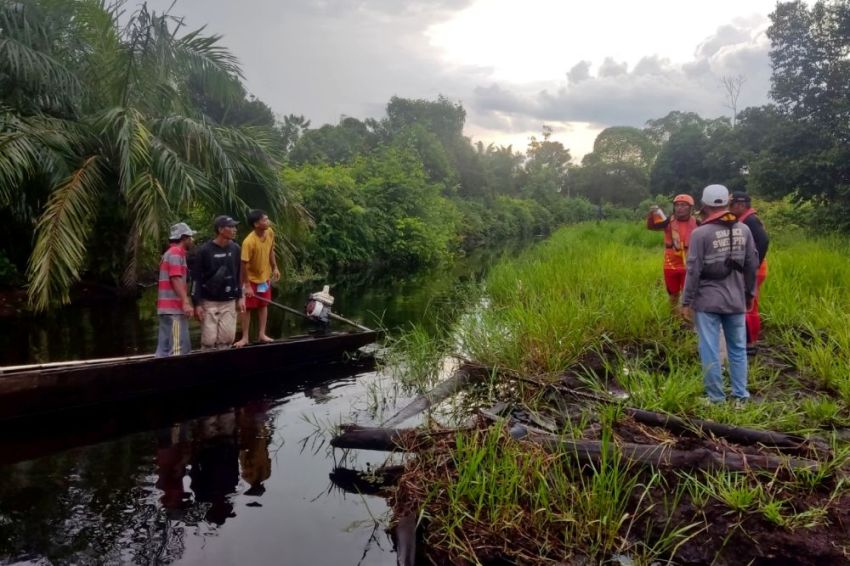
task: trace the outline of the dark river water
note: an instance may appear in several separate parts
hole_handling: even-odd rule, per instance
[[[0,562],[38,564],[316,564],[321,565],[396,564],[393,543],[385,532],[388,514],[384,499],[345,492],[329,479],[336,465],[361,469],[382,464],[386,455],[370,452],[342,455],[328,448],[328,429],[340,422],[376,423],[395,407],[377,392],[392,376],[375,370],[370,362],[362,361],[300,371],[265,380],[245,379],[245,386],[222,391],[180,394],[116,407],[104,407],[23,423],[5,423],[0,431]],[[98,299],[42,317],[0,319],[0,365],[152,353],[156,340],[155,292],[149,291],[138,301],[115,302]],[[336,313],[394,332],[416,321],[434,327],[451,319],[468,286],[476,284],[497,256],[483,253],[440,270],[395,279],[351,275],[331,281]],[[301,333],[302,322],[273,308],[270,312],[270,335],[280,337]],[[306,285],[288,285],[274,299],[299,309],[308,293],[320,289],[322,281]]]

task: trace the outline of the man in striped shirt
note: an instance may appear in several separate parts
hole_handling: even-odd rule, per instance
[[[169,247],[162,257],[159,270],[157,311],[159,322],[158,343],[155,357],[163,357],[190,353],[191,347],[188,326],[188,321],[194,313],[193,305],[188,289],[188,270],[185,252],[193,246],[193,232],[186,223],[177,223],[170,228]]]

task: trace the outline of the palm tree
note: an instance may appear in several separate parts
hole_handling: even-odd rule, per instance
[[[248,194],[255,205],[260,202],[274,215],[298,217],[279,180],[271,129],[258,127],[222,127],[193,106],[188,81],[203,85],[205,95],[226,101],[243,96],[240,69],[234,56],[219,44],[219,36],[204,35],[202,29],[181,34],[183,21],[167,13],[159,15],[142,5],[121,25],[121,3],[108,4],[102,0],[0,0],[0,208],[24,201],[38,214],[34,220],[34,242],[27,269],[30,303],[38,311],[69,300],[69,289],[98,252],[89,250],[95,223],[122,227],[119,244],[124,250],[123,284],[134,287],[141,262],[150,257],[170,222],[198,206],[211,211],[244,211]]]

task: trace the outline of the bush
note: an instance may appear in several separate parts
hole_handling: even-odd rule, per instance
[[[22,278],[20,273],[15,265],[5,254],[1,249],[0,252],[0,286],[7,287],[19,286],[22,282]]]

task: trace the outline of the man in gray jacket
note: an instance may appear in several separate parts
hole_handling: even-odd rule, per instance
[[[692,232],[687,260],[687,272],[682,298],[683,316],[694,320],[699,340],[699,352],[703,369],[705,394],[712,403],[725,401],[719,345],[721,326],[725,335],[733,397],[742,402],[748,399],[745,313],[751,308],[756,289],[756,272],[759,262],[758,254],[749,228],[728,211],[729,193],[724,185],[709,185],[703,191],[702,200],[706,217],[701,226]]]

